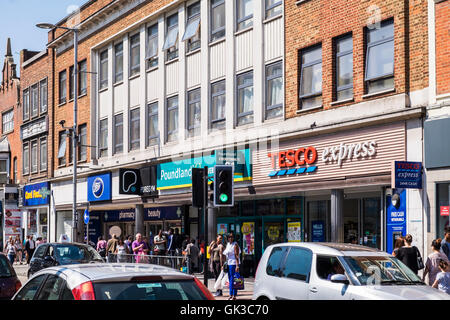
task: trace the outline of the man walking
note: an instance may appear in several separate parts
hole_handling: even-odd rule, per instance
[[[111,239],[108,241],[106,250],[107,252],[107,260],[109,263],[116,262],[115,252],[118,244],[118,239],[116,235],[114,234],[113,234]]]
[[[26,245],[25,243],[25,248],[27,255],[27,264],[29,264],[36,247],[35,241],[33,239],[33,235],[28,235],[27,238]]]

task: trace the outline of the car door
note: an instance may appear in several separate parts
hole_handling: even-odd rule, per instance
[[[55,265],[56,263],[54,252],[54,246],[50,245],[48,245],[47,249],[44,256],[42,263],[42,268],[47,268]]]
[[[351,295],[350,284],[336,283],[331,282],[330,277],[335,274],[334,268],[338,265],[344,270],[342,265],[336,256],[320,255],[315,255],[313,261],[313,265],[311,273],[310,289],[309,300],[326,300],[330,299],[334,300],[351,299]]]
[[[309,296],[309,284],[313,254],[312,251],[306,248],[298,247],[290,247],[281,269],[281,276],[277,284],[277,288],[275,298],[279,300],[307,300]]]
[[[30,268],[31,274],[32,274],[42,269],[43,269],[43,260],[48,247],[48,245],[40,245],[36,250],[34,253],[32,258],[30,262]]]
[[[18,291],[13,300],[33,300],[39,290],[39,289],[46,278],[48,274],[44,274],[36,277],[30,280]]]
[[[34,300],[59,300],[60,295],[66,285],[66,283],[64,279],[56,275],[49,275],[42,286]]]

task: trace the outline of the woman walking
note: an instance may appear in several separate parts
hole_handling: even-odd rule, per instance
[[[448,260],[446,255],[440,251],[441,247],[441,238],[432,241],[432,253],[429,255],[425,264],[425,268],[422,279],[424,281],[427,274],[428,274],[429,278],[428,284],[431,286],[435,283],[436,275],[440,272],[439,265],[441,260],[442,260],[448,263]]]
[[[118,242],[118,244],[116,248],[115,253],[117,256],[117,262],[128,262],[128,256],[127,256],[129,253],[128,247],[124,242],[123,238],[121,237]]]
[[[11,264],[12,266],[14,263],[14,262],[16,254],[16,249],[15,243],[11,236],[7,244],[7,246],[5,252],[6,253]]]
[[[450,294],[450,273],[448,270],[448,266],[449,266],[448,262],[444,261],[445,260],[440,260],[439,263],[439,268],[441,272],[440,272],[436,275],[436,279],[432,286],[434,288],[436,288],[441,291],[445,293]]]
[[[405,240],[405,244],[403,247],[399,248],[396,254],[396,258],[397,258],[401,261],[408,267],[417,275],[418,273],[419,268],[418,263],[418,258],[421,257],[420,253],[417,247],[411,245],[413,240],[412,236],[409,234],[407,234],[404,239]]]
[[[106,257],[106,249],[107,243],[103,238],[101,235],[98,239],[97,246],[97,248],[96,248],[101,257],[104,258]]]
[[[210,262],[215,278],[216,282],[221,272],[223,264],[223,253],[224,249],[223,242],[222,244],[223,239],[222,235],[218,234],[216,240],[211,242],[211,243],[209,247],[208,252],[211,258],[210,257]],[[223,289],[218,289],[215,295],[216,296],[221,296],[223,295],[222,290]]]
[[[21,243],[20,236],[17,235],[15,239],[16,253],[16,262],[20,262],[18,263],[22,264],[23,248],[22,241]]]
[[[405,245],[405,242],[403,236],[399,237],[395,240],[394,248],[392,254],[395,257],[397,254],[399,249]]]
[[[228,269],[229,289],[230,295],[228,300],[236,300],[237,294],[237,289],[233,289],[233,285],[232,285],[235,274],[239,272],[240,258],[239,260],[241,250],[238,244],[234,240],[234,235],[230,233],[227,238],[228,242],[225,250],[223,253],[227,258]],[[223,265],[222,268],[223,270]]]

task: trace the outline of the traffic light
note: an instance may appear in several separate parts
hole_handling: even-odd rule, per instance
[[[214,165],[214,207],[230,206],[234,206],[234,167],[230,165]]]
[[[203,180],[204,173],[204,169],[202,168],[192,168],[192,206],[195,207],[203,207],[204,205],[204,178]]]

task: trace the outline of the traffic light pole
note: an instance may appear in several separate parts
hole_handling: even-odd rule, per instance
[[[203,185],[204,197],[203,201],[204,225],[204,252],[205,250],[204,257],[203,265],[204,277],[204,284],[208,289],[208,267],[207,269],[208,263],[207,255],[208,237],[208,167],[206,166],[204,167],[203,178]]]

